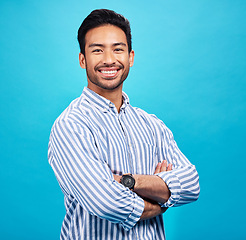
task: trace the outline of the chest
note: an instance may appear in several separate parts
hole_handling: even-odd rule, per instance
[[[158,162],[157,155],[156,138],[153,130],[141,117],[136,114],[121,114],[117,116],[112,116],[108,114],[102,117],[94,126],[96,131],[95,137],[97,146],[101,159],[107,163],[112,171],[116,174],[132,173],[135,174],[153,174],[153,173]]]

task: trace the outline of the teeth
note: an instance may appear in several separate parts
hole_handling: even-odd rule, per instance
[[[104,70],[100,72],[104,73],[102,74],[114,74],[118,71],[116,70],[106,71]]]

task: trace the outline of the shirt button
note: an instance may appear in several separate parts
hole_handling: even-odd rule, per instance
[[[111,107],[113,107],[113,104],[111,103],[108,105]]]

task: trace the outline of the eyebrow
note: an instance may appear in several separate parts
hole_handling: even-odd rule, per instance
[[[89,48],[94,47],[103,47],[106,45],[97,43],[93,43],[88,46]],[[118,43],[114,43],[113,46],[126,46],[126,44],[122,42],[116,42]]]
[[[120,43],[114,43],[113,46],[118,46],[123,45],[121,46],[126,46],[126,44],[122,42],[118,42]]]

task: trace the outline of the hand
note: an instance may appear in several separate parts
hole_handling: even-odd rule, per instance
[[[154,174],[155,174],[165,171],[171,171],[172,169],[172,165],[171,163],[167,165],[167,160],[163,160],[161,163],[159,162],[156,167]]]

